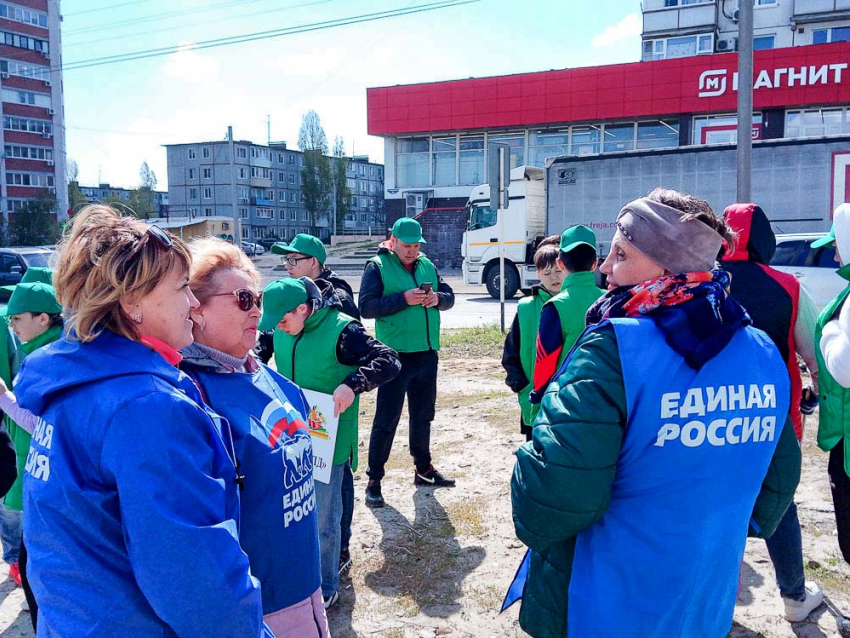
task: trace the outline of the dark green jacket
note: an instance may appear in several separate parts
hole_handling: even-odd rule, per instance
[[[517,535],[532,551],[530,571],[523,595],[520,624],[533,638],[562,638],[566,637],[568,593],[577,534],[601,520],[608,507],[627,420],[627,404],[619,352],[613,327],[608,325],[586,334],[577,345],[569,366],[544,395],[533,432],[533,440],[519,448],[512,481],[513,518]],[[792,499],[799,478],[801,453],[789,419],[784,427],[753,514],[764,538],[772,534]]]

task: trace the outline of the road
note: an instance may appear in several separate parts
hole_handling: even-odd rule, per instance
[[[460,272],[453,271],[444,274],[444,280],[455,290],[456,300],[455,306],[449,311],[443,313],[441,319],[442,327],[448,329],[473,327],[500,322],[500,303],[488,295],[484,286],[469,286],[464,284]],[[253,259],[263,276],[262,283],[263,287],[275,279],[287,276],[286,271],[279,267],[279,257],[268,254]],[[359,291],[360,283],[360,272],[344,272],[339,273],[352,287],[356,295]],[[518,297],[505,303],[505,324],[509,327],[516,313]],[[364,320],[364,325],[371,328],[374,324],[374,320]]]

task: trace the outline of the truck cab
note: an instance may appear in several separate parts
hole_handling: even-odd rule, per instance
[[[499,260],[499,242],[500,222],[504,222],[503,254],[505,259],[505,298],[512,298],[520,288],[529,288],[538,281],[532,260],[534,247],[545,236],[546,216],[544,180],[545,170],[532,166],[520,166],[510,171],[509,204],[508,210],[493,210],[490,206],[490,188],[488,183],[474,187],[467,204],[467,230],[464,234],[462,247],[464,283],[472,285],[485,284],[492,298],[499,298],[500,277]]]

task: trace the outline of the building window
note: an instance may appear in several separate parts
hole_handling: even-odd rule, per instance
[[[713,53],[714,45],[714,37],[713,33],[673,37],[644,41],[642,60],[647,61],[694,56]]]
[[[241,179],[247,179],[247,169],[241,166],[238,170],[238,177]]]
[[[695,117],[693,121],[693,129],[692,144],[696,145],[717,144],[734,144],[737,140],[737,116],[731,115],[726,115]],[[762,123],[762,113],[753,113],[753,133],[755,138],[760,132]]]
[[[529,141],[529,158],[530,164],[534,166],[543,167],[546,158],[567,155],[569,151],[569,129],[562,130],[543,130],[531,131]]]
[[[243,159],[247,158],[247,149],[244,147],[237,147],[237,158],[239,158]]]
[[[683,5],[697,4],[705,2],[705,0],[665,0],[664,7],[674,7],[678,6]]]
[[[635,146],[635,123],[629,123],[627,124],[608,124],[604,125],[602,140],[602,152],[608,153],[634,150]]]
[[[293,155],[289,155],[289,163],[290,165],[294,165],[295,163],[295,156]]]
[[[269,219],[273,218],[273,209],[269,208],[257,208],[257,218]]]
[[[213,215],[213,209],[208,207],[206,208],[204,208],[204,216],[208,217],[212,217]]]
[[[40,133],[47,137],[52,136],[52,124],[48,121],[16,117],[9,117],[7,116],[3,118],[3,129],[9,130],[36,133]]]
[[[210,157],[210,151],[209,147],[203,147],[202,150],[202,158],[205,159],[209,159]]]
[[[289,174],[288,181],[290,185],[294,185],[295,183],[295,175],[293,174]]]
[[[297,211],[295,210],[290,210],[289,215],[289,220],[292,221],[297,221]]]
[[[850,27],[837,27],[829,29],[821,29],[813,30],[813,44],[822,44],[826,43],[850,41]]]
[[[241,229],[241,235],[243,240],[247,240],[249,237],[250,227],[246,226],[243,225]]]
[[[5,59],[0,61],[0,71],[12,75],[34,79],[46,82],[50,80],[50,71],[49,67],[36,65],[28,62],[22,62]]]
[[[189,190],[189,199],[194,200],[198,199],[198,191],[196,188],[192,188],[190,189]]]
[[[36,147],[12,145],[6,144],[5,149],[6,157],[16,158],[49,161],[53,159],[53,154],[51,148],[41,147]]]
[[[786,112],[785,133],[785,138],[816,137],[845,134],[850,128],[847,110],[842,108],[832,109],[811,109]]]
[[[513,133],[511,134],[498,134],[490,135],[488,141],[506,144],[510,147],[510,165],[512,169],[525,164],[525,137],[524,133]]]
[[[285,209],[280,209],[279,212],[279,219],[281,220],[285,220],[286,218],[286,213]]]
[[[296,203],[297,201],[296,196],[297,198],[296,192],[292,191],[291,193],[290,191],[290,202],[292,203]]]
[[[675,121],[659,121],[639,122],[637,126],[637,140],[636,149],[669,148],[678,147],[679,143],[679,123]]]
[[[433,184],[439,186],[452,186],[457,184],[457,136],[442,138],[433,138],[432,143],[433,152],[432,159]]]
[[[239,197],[240,201],[244,201],[247,202],[249,198],[249,189],[244,187],[239,189]]]
[[[459,168],[459,183],[462,185],[474,185],[482,183],[485,177],[484,164],[484,136],[460,137]]]
[[[777,0],[756,0],[755,3],[756,6],[773,6],[777,5]]]
[[[14,33],[4,31],[0,33],[0,42],[8,46],[40,52],[44,54],[49,54],[49,46],[47,41]]]
[[[190,179],[194,179],[195,177],[195,169],[193,168],[189,168],[188,171],[188,178]]]
[[[284,191],[279,191],[278,194],[278,198],[280,202],[286,202],[286,192]]]
[[[775,48],[775,35],[767,35],[765,36],[760,36],[754,37],[753,42],[753,50],[767,50]]]
[[[600,128],[593,126],[576,126],[571,128],[571,139],[570,154],[576,156],[581,156],[600,153]]]
[[[309,221],[309,216],[308,211],[304,210],[302,210],[301,219],[303,221]]]
[[[248,208],[243,207],[239,209],[241,219],[248,219],[249,217],[249,212]]]
[[[187,152],[187,156],[189,160],[195,160],[196,158],[196,153],[195,149],[190,148]]]
[[[282,172],[278,172],[278,182],[280,183],[284,183],[285,181],[285,174]]]
[[[203,195],[204,199],[212,199],[212,189],[208,187],[207,187],[203,189]]]
[[[203,178],[206,179],[211,179],[211,169],[209,168],[204,168],[203,171]]]

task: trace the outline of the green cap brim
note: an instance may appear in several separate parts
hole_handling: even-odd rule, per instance
[[[258,331],[270,331],[275,329],[282,318],[283,317],[274,320],[271,314],[263,314],[258,324]]]
[[[835,242],[835,231],[833,226],[830,230],[828,234],[812,243],[811,246],[812,249],[819,248]]]
[[[11,293],[14,292],[16,285],[8,285],[0,287],[0,290]]]
[[[277,254],[281,255],[293,252],[287,245],[279,244],[276,243],[271,246],[271,251],[273,254]]]

